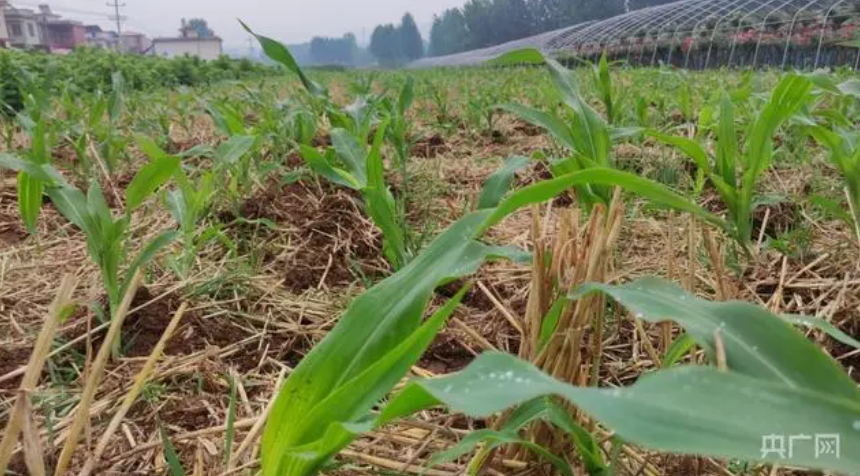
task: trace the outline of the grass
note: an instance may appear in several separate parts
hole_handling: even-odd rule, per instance
[[[91,108],[98,98],[82,95],[46,111],[43,123],[51,162],[82,190],[99,183],[109,209],[124,217],[132,178],[157,156],[181,157],[183,174],[167,180],[154,195],[133,201],[127,231],[127,257],[164,232],[179,229],[182,235],[146,267],[140,289],[128,295],[128,314],[103,325],[91,310],[108,304],[98,269],[88,255],[87,237],[50,203],[43,203],[31,234],[19,217],[15,174],[0,171],[0,372],[0,423],[8,425],[22,376],[39,405],[31,407],[48,474],[67,458],[71,473],[81,473],[88,455],[98,455],[94,470],[200,474],[257,474],[263,415],[270,413],[276,389],[329,333],[356,298],[414,257],[440,232],[476,207],[485,181],[513,155],[562,157],[565,151],[552,136],[534,130],[510,113],[492,116],[492,126],[504,140],[472,131],[491,127],[475,108],[489,101],[483,91],[493,91],[497,104],[518,103],[573,121],[550,75],[542,68],[470,69],[377,73],[371,93],[396,103],[411,75],[415,98],[400,113],[396,143],[387,137],[382,147],[385,186],[413,237],[406,258],[386,259],[384,235],[366,206],[367,196],[313,176],[299,150],[302,143],[324,155],[335,126],[362,136],[367,128],[346,118],[356,97],[349,85],[368,81],[366,72],[314,72],[306,83],[313,92],[327,91],[326,100],[300,92],[307,88],[290,76],[221,84],[170,93],[126,92],[126,110],[111,122],[111,133],[126,144],[109,171],[100,170],[96,135],[77,148],[67,139],[89,116],[67,113]],[[755,183],[756,194],[791,196],[789,208],[768,203],[751,211],[750,247],[758,251],[741,266],[732,266],[732,239],[683,213],[668,213],[628,193],[613,251],[591,257],[584,251],[597,242],[595,216],[567,190],[552,202],[514,213],[483,236],[486,243],[546,251],[543,287],[531,262],[503,261],[487,264],[467,279],[474,283],[441,331],[405,375],[430,378],[463,369],[482,351],[499,351],[527,358],[543,369],[578,386],[626,387],[669,362],[702,363],[706,356],[688,345],[680,326],[640,319],[604,298],[589,298],[600,304],[557,321],[571,323],[581,345],[553,348],[553,355],[580,355],[578,368],[554,373],[553,360],[534,351],[535,323],[571,284],[594,280],[620,285],[646,275],[666,276],[700,297],[741,299],[779,313],[817,315],[851,336],[858,333],[860,282],[856,278],[860,251],[851,222],[822,210],[814,199],[818,194],[845,206],[843,172],[832,164],[832,149],[801,139],[801,126],[794,122],[774,135],[790,135]],[[668,70],[611,68],[611,95],[594,84],[601,71],[587,66],[573,73],[584,103],[603,118],[612,103],[614,128],[638,125],[646,107],[649,128],[696,139],[713,154],[723,89],[740,103],[759,106],[783,77],[775,72],[758,73],[755,83],[734,72],[679,73]],[[505,432],[502,420],[431,410],[356,438],[326,474],[421,473],[434,456],[457,447],[476,427]],[[697,190],[697,170],[681,152],[646,136],[623,138],[608,149],[618,169],[655,178],[713,214],[729,215],[724,203],[707,181]],[[656,474],[694,466],[711,473],[771,471],[768,465],[660,453],[631,442],[612,443],[608,426],[574,415],[594,440],[599,458],[617,474]],[[28,361],[50,304],[64,275],[74,275],[78,285],[71,298],[79,306],[60,321],[47,349],[47,370],[34,382]],[[491,470],[507,475],[536,465],[532,453],[504,445],[484,459],[467,452],[426,470],[429,475],[448,476],[483,463]],[[856,381],[857,350],[812,327],[808,335]],[[535,160],[512,178],[514,190],[549,178],[549,171]],[[558,443],[539,426],[526,431],[582,471],[572,448]],[[439,310],[461,287],[458,282],[428,294],[428,315]],[[591,258],[601,263],[601,272],[554,283],[560,268],[579,273]],[[122,335],[124,352],[114,360],[98,356],[110,333]],[[12,147],[3,151],[23,157],[32,150],[31,134],[17,128]],[[856,99],[830,98],[853,124],[856,120]],[[442,143],[433,155],[404,145],[437,136]],[[744,108],[734,108],[740,140],[753,121]],[[158,344],[183,302],[188,306],[172,337]],[[10,469],[26,474],[23,452],[14,450]],[[301,110],[318,117],[310,133],[302,132]],[[233,159],[227,145],[259,137]],[[207,104],[215,104],[231,118],[219,126]],[[84,150],[92,166],[81,167],[75,156]],[[79,418],[81,401],[88,402],[91,418]],[[805,143],[805,157],[785,156]],[[140,145],[141,134],[160,149]],[[194,219],[176,220],[192,208]]]

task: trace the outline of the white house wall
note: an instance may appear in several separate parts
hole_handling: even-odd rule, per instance
[[[186,54],[199,57],[205,60],[213,60],[218,58],[222,53],[221,43],[216,41],[190,41],[186,40],[180,41],[167,41],[159,40],[154,43],[153,51],[156,55],[171,58],[184,55]]]

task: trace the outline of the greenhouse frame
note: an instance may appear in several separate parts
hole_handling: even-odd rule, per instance
[[[728,66],[756,68],[767,67],[810,69],[825,67],[847,66],[856,69],[860,66],[860,0],[682,0],[675,2],[633,11],[603,20],[584,23],[491,47],[446,56],[427,58],[414,62],[411,67],[455,66],[479,64],[512,50],[531,47],[557,58],[577,58],[593,60],[605,51],[610,59],[627,61],[630,65],[655,66],[662,64],[691,69],[703,69]]]

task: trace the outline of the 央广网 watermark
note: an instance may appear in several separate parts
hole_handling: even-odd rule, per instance
[[[802,434],[787,435],[783,434],[776,434],[762,435],[761,455],[762,459],[774,458],[781,459],[790,459],[794,457],[797,451],[813,452],[815,458],[830,458],[837,459],[841,458],[840,434],[821,433],[812,435]]]

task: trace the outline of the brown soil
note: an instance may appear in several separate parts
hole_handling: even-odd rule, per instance
[[[476,357],[459,342],[454,333],[448,331],[444,331],[438,335],[419,361],[419,366],[436,374],[444,374],[458,371],[463,369]]]
[[[794,201],[784,201],[759,207],[753,212],[753,236],[757,237],[760,233],[767,211],[770,210],[770,214],[767,222],[765,226],[765,235],[775,238],[784,233],[792,231],[802,219],[799,205]]]
[[[289,245],[286,250],[274,258],[285,272],[285,286],[292,291],[299,292],[316,287],[320,284],[331,287],[349,285],[356,277],[353,268],[357,263],[364,273],[373,273],[374,266],[370,261],[376,261],[375,266],[380,266],[378,259],[381,255],[381,238],[371,222],[364,217],[360,200],[355,191],[311,182],[295,182],[284,186],[274,183],[245,203],[242,214],[248,219],[268,219],[288,229]]]
[[[445,142],[445,139],[439,134],[434,134],[434,135],[420,139],[414,144],[411,150],[411,156],[422,158],[434,158],[443,153],[449,151],[449,148]]]
[[[311,144],[314,147],[327,147],[332,145],[331,135],[327,134],[322,134],[313,138]]]
[[[529,123],[522,121],[517,121],[517,123],[514,127],[514,131],[519,134],[524,136],[533,137],[538,136],[543,134],[543,129],[539,127]]]
[[[0,348],[0,376],[4,375],[21,367],[27,364],[32,350],[30,347],[4,344]],[[8,380],[0,383],[0,394],[4,391],[16,389],[20,382],[20,377]]]

